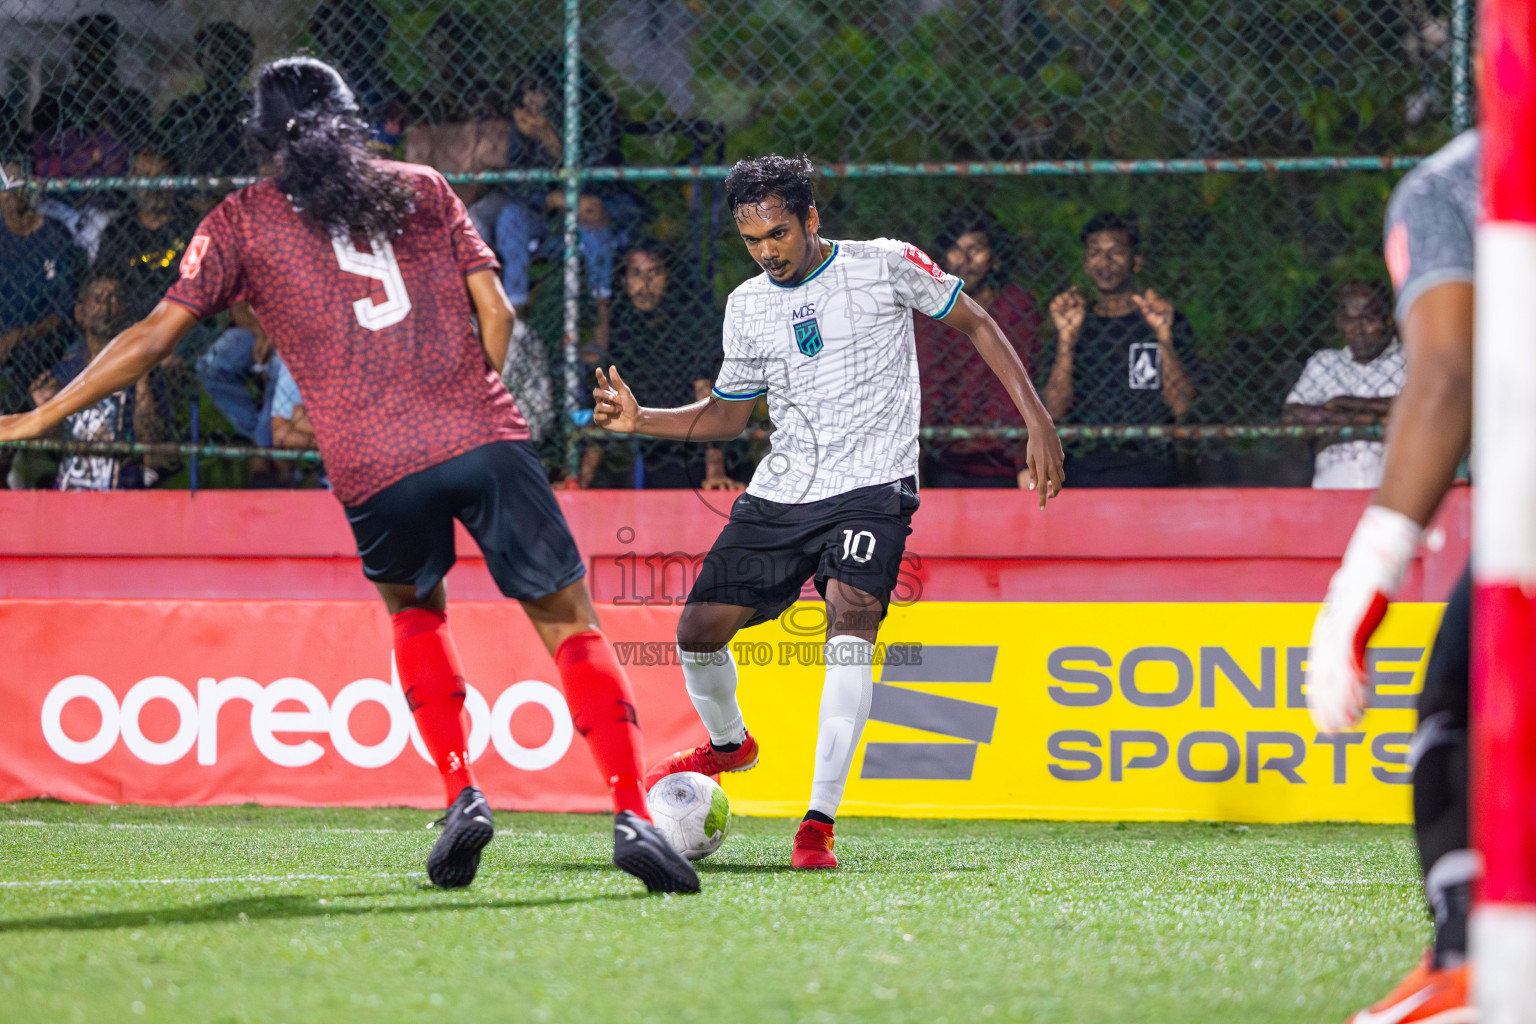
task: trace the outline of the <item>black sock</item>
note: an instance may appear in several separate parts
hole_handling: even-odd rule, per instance
[[[1477,873],[1477,862],[1468,847],[1466,772],[1467,755],[1464,730],[1451,733],[1451,742],[1439,742],[1421,754],[1414,768],[1415,833],[1426,878],[1426,895],[1435,925],[1434,956],[1436,967],[1454,967],[1465,960],[1467,944],[1467,919],[1470,908],[1471,884]]]
[[[1436,968],[1455,968],[1466,962],[1467,938],[1467,924],[1470,908],[1472,887],[1470,883],[1460,883],[1446,886],[1435,895],[1435,910],[1436,923],[1434,939],[1433,963]]]
[[[1435,923],[1434,966],[1455,967],[1465,960],[1470,891],[1480,869],[1480,860],[1468,847],[1468,722],[1471,600],[1469,571],[1462,573],[1444,613],[1425,674],[1424,687],[1418,701],[1419,722],[1410,750],[1416,840],[1425,877],[1425,894]]]
[[[834,825],[834,819],[826,814],[812,810],[814,811],[808,811],[802,820],[805,821],[813,821],[828,825]]]
[[[711,747],[715,752],[726,753],[737,751],[742,745],[742,743],[717,744],[711,739]]]

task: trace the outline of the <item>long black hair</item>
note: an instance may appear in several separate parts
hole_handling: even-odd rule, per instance
[[[262,66],[256,83],[254,111],[247,130],[258,143],[276,155],[279,167],[276,183],[300,212],[334,236],[360,234],[370,238],[388,239],[400,233],[414,203],[415,190],[406,178],[383,170],[372,163],[366,145],[368,129],[359,116],[354,95],[335,68],[313,57],[288,57]]]

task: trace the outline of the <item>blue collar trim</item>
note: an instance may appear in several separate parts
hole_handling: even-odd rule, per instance
[[[817,268],[800,281],[792,285],[780,284],[765,272],[764,275],[773,286],[786,289],[792,289],[808,283],[823,273],[836,257],[839,251],[839,245],[838,241],[833,241],[831,252]]]

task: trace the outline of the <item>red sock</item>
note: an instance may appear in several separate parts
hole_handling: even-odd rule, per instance
[[[638,725],[631,687],[604,634],[590,630],[567,638],[554,653],[575,730],[587,740],[599,769],[612,791],[616,811],[630,811],[646,820],[651,821],[642,786],[642,736]]]
[[[450,805],[464,787],[475,784],[470,768],[463,711],[466,684],[459,658],[446,622],[446,613],[411,607],[392,616],[396,665],[406,698],[421,737],[442,776]]]

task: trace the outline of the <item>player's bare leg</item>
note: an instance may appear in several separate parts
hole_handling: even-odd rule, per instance
[[[391,615],[396,669],[419,733],[443,779],[449,808],[442,821],[443,831],[426,861],[431,882],[446,888],[462,887],[474,880],[483,848],[495,837],[491,810],[475,781],[470,767],[464,718],[465,678],[447,623],[445,586],[440,582],[426,597],[419,597],[413,584],[377,583],[377,587]]]
[[[837,867],[837,859],[833,851],[835,818],[851,768],[853,756],[869,714],[872,697],[874,644],[882,614],[880,599],[835,578],[827,580],[826,601],[828,621],[825,654],[826,676],[821,699],[813,778],[808,811],[795,836],[791,866],[806,869]]]
[[[603,632],[584,580],[578,580],[551,594],[520,602],[558,667],[575,730],[585,738],[612,793],[616,812],[614,864],[644,882],[651,891],[697,892],[700,884],[694,869],[653,828],[642,785],[642,742],[631,685]]]
[[[695,772],[716,777],[721,772],[744,771],[756,766],[758,759],[758,744],[746,729],[736,695],[738,670],[728,643],[753,616],[753,609],[737,605],[707,602],[689,602],[680,617],[677,635],[679,660],[690,699],[709,733],[709,740],[694,748],[677,752],[651,766],[645,775],[648,787],[668,775],[680,772]]]

